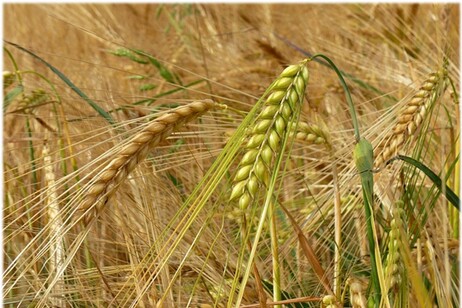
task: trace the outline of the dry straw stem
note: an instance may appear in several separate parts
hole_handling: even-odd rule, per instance
[[[234,182],[230,200],[239,200],[239,208],[246,209],[253,199],[261,186],[267,187],[269,183],[270,173],[274,164],[274,159],[279,153],[284,136],[294,119],[298,118],[297,110],[301,109],[296,105],[302,103],[309,73],[306,64],[306,59],[298,64],[287,67],[270,87],[269,91],[270,93],[265,102],[265,104],[255,123],[252,127],[246,147],[247,151],[244,155],[234,178]]]
[[[109,199],[121,184],[140,162],[144,160],[150,151],[175,130],[212,109],[218,107],[225,108],[225,105],[218,104],[210,100],[204,100],[190,103],[184,106],[179,107],[155,119],[150,124],[131,139],[120,151],[116,156],[96,177],[97,178],[86,185],[86,195],[79,208],[84,211],[84,216],[83,221],[85,225],[89,224],[92,219],[100,214]]]
[[[391,134],[385,138],[383,144],[379,147],[381,150],[375,161],[375,167],[379,168],[390,159],[398,154],[398,152],[411,135],[412,136],[421,125],[429,109],[431,109],[433,103],[441,94],[444,90],[447,76],[446,62],[441,69],[436,72],[430,74],[418,91],[405,106],[398,117],[397,122]]]
[[[44,162],[44,179],[48,188],[46,192],[46,200],[49,224],[51,233],[56,236],[57,239],[51,243],[51,246],[49,260],[49,268],[50,272],[54,272],[61,267],[62,264],[65,257],[65,249],[59,233],[63,223],[59,212],[58,197],[55,184],[55,174],[53,170],[53,164],[49,149],[48,140],[46,139],[43,147],[42,154]],[[65,306],[65,302],[61,296],[65,290],[64,281],[64,276],[62,276],[53,288],[54,293],[59,295],[51,299],[53,306],[60,307]]]

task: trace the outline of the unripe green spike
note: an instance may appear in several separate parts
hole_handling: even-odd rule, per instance
[[[275,158],[281,155],[281,138],[285,137],[288,130],[288,124],[294,122],[294,114],[300,113],[300,106],[299,101],[303,98],[308,76],[308,71],[305,65],[308,59],[306,59],[298,64],[287,67],[273,83],[268,90],[265,103],[251,131],[247,145],[247,151],[244,155],[234,178],[235,186],[232,192],[232,199],[239,198],[239,205],[241,209],[247,208],[252,201],[261,185],[266,187],[269,185],[271,173],[275,163]]]

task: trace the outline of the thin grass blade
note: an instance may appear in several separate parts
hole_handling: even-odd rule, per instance
[[[112,125],[115,125],[115,121],[109,113],[108,113],[101,107],[92,100],[63,74],[63,73],[40,57],[31,51],[23,47],[11,42],[5,41],[4,42],[13,46],[27,53],[38,60],[44,64],[52,71],[62,80],[75,92],[83,99],[100,115],[109,123]]]

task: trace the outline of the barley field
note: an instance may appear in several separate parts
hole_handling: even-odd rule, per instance
[[[460,4],[200,4],[17,4],[4,4],[3,95],[3,306],[8,307],[395,307],[459,307],[459,302],[460,86]]]

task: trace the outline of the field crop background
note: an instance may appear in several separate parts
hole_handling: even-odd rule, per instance
[[[3,295],[5,307],[342,307],[459,307],[459,167],[460,9],[458,4],[193,4],[5,4],[4,8],[3,251]],[[320,59],[299,63],[317,53],[327,55],[343,73],[358,116],[360,132],[374,147],[375,166],[366,170],[374,179],[373,208],[368,207],[353,153],[356,141],[346,93],[335,71]],[[431,169],[443,185],[415,167],[399,160],[387,163],[398,154],[410,157]],[[290,117],[274,111],[268,119],[263,114],[290,104]],[[368,238],[371,224],[375,232],[373,242]],[[295,94],[275,99],[280,92]]]

